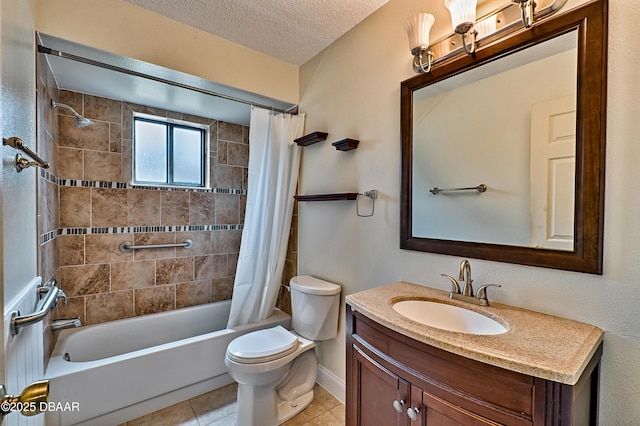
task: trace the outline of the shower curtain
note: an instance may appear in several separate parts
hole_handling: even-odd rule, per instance
[[[248,189],[245,219],[237,268],[235,279],[228,328],[259,321],[268,317],[273,310],[281,283],[292,216],[294,196],[297,183],[300,159],[300,148],[292,141],[303,135],[304,115],[277,114],[252,106],[250,123],[249,146]]]

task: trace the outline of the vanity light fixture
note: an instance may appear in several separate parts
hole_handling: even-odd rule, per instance
[[[471,54],[475,53],[477,32],[474,27],[476,19],[476,10],[477,0],[445,0],[444,4],[451,14],[452,24],[454,31],[462,36],[463,47],[466,53]],[[467,37],[471,38],[467,44]]]
[[[433,15],[426,13],[420,13],[407,21],[406,26],[409,39],[411,53],[414,56],[413,65],[415,73],[429,73],[434,57],[433,53],[429,49],[429,34],[435,20]],[[427,63],[425,65],[425,55]]]
[[[495,33],[497,29],[498,21],[498,15],[493,15],[484,18],[484,19],[477,21],[474,25],[474,29],[477,31],[476,40],[480,40]]]
[[[430,43],[429,37],[435,18],[430,13],[421,13],[406,21],[406,28],[409,38],[411,52],[414,57],[413,65],[415,73],[429,73],[433,65],[458,54],[461,50],[468,54],[473,54],[477,50],[478,42],[485,39],[489,42],[501,39],[523,28],[531,28],[533,24],[556,13],[566,4],[568,0],[551,0],[549,4],[536,0],[509,0],[491,12],[477,19],[476,14],[477,0],[443,0],[444,6],[450,11],[453,32],[443,38]],[[521,9],[518,14],[517,8]]]
[[[522,22],[525,28],[530,28],[533,22],[535,2],[532,0],[510,0],[514,3],[519,5],[521,10],[521,16]]]

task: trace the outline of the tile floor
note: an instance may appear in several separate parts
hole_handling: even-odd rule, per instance
[[[247,426],[245,425],[235,425],[235,419],[237,386],[235,383],[182,402],[128,422],[119,426]],[[296,416],[283,424],[282,426],[345,426],[345,412],[344,405],[325,389],[316,384],[314,400],[306,409]]]

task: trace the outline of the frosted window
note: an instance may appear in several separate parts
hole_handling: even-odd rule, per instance
[[[159,123],[137,120],[135,121],[135,160],[134,164],[135,176],[135,181],[142,182],[167,183],[167,136],[166,125]]]
[[[201,131],[198,129],[194,129],[179,127],[173,128],[173,182],[194,185],[202,185],[203,156],[202,154]]]
[[[190,187],[205,187],[208,174],[207,148],[206,143],[208,131],[196,125],[192,127],[182,123],[177,123],[160,118],[134,117],[133,168],[133,184],[160,185]]]

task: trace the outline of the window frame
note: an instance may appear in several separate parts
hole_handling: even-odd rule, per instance
[[[211,189],[210,184],[210,126],[192,122],[147,114],[134,112],[132,116],[132,128],[131,183],[133,186],[148,187],[160,187],[186,189]],[[167,166],[166,170],[167,182],[140,181],[136,181],[136,121],[141,121],[159,124],[165,126],[166,138],[166,150]],[[201,133],[200,142],[200,156],[202,160],[201,177],[202,186],[191,183],[177,182],[173,181],[174,169],[173,155],[174,151],[174,144],[173,129],[178,128],[193,130],[197,130]]]

